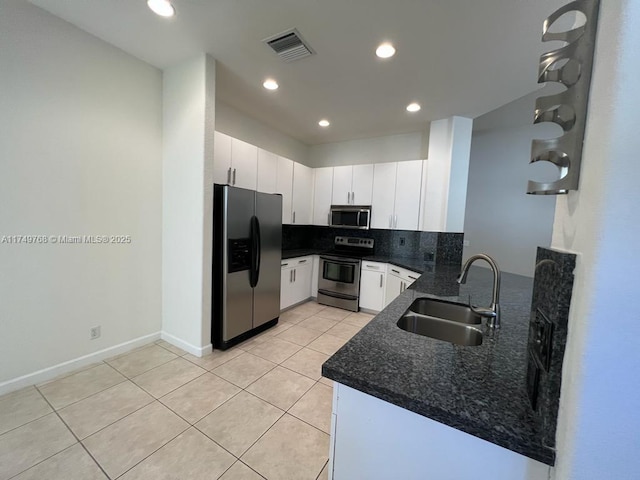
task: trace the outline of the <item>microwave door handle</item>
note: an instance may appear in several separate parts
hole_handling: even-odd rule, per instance
[[[358,211],[357,213],[356,224],[357,222],[357,227],[360,227],[361,211]]]

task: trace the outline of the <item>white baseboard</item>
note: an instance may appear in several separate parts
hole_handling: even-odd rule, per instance
[[[152,334],[146,335],[90,354],[71,360],[25,375],[0,383],[0,395],[2,395],[25,387],[42,383],[53,379],[57,377],[108,358],[127,352],[133,349],[158,340],[161,336],[160,331]]]
[[[203,347],[198,347],[191,344],[181,339],[163,331],[160,334],[162,339],[175,346],[195,356],[200,357],[212,352],[213,346],[209,344]]]

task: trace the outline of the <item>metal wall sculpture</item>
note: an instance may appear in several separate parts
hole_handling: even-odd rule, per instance
[[[564,133],[561,137],[545,140],[536,139],[532,141],[531,162],[546,161],[553,163],[559,170],[559,179],[552,182],[542,182],[528,181],[527,194],[566,194],[571,190],[578,190],[579,178],[589,90],[591,78],[599,5],[599,0],[575,0],[559,9],[547,18],[543,25],[542,42],[557,41],[567,42],[563,47],[543,54],[540,59],[537,83],[556,82],[561,84],[567,89],[560,93],[548,96],[540,97],[536,100],[534,123],[553,122],[562,127]],[[551,26],[561,17],[570,12],[581,12],[587,19],[583,25],[565,32],[549,32]]]

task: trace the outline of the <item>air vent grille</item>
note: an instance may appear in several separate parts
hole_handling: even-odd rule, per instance
[[[303,39],[296,29],[292,29],[287,31],[263,40],[272,50],[286,62],[290,62],[307,57],[315,53]]]

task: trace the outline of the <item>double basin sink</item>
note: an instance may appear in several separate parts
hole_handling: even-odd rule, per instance
[[[478,346],[482,344],[483,336],[482,332],[478,327],[481,323],[482,317],[473,311],[468,305],[429,298],[417,298],[398,321],[397,326],[403,330],[420,335],[465,346]]]

